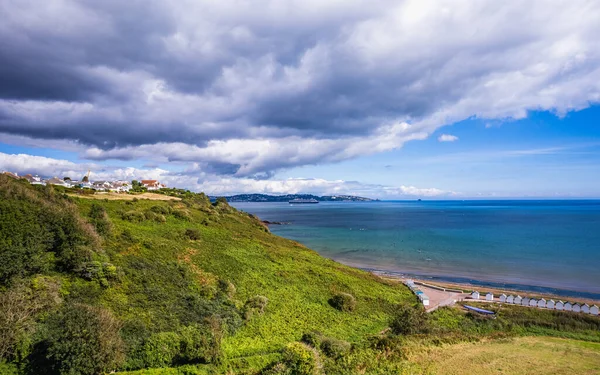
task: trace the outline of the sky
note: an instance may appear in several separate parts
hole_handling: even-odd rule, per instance
[[[375,0],[182,1],[0,0],[0,170],[80,179],[90,169],[92,179],[159,179],[168,185],[216,195],[243,193],[282,193],[351,194],[383,199],[435,198],[440,199],[490,198],[600,198],[600,1]]]

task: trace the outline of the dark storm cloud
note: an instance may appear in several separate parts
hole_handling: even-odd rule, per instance
[[[524,117],[530,109],[563,112],[583,108],[600,100],[599,6],[597,2],[570,3],[565,1],[516,3],[443,1],[352,1],[348,2],[272,1],[246,3],[223,1],[51,1],[5,0],[0,5],[0,134],[75,143],[87,148],[82,155],[96,160],[141,158],[194,162],[217,174],[243,176],[269,176],[278,169],[340,160],[397,148],[410,139],[422,139],[441,126],[473,116],[495,119]]]

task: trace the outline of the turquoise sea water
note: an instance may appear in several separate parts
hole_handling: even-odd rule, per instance
[[[299,241],[322,255],[353,266],[400,273],[450,281],[469,282],[478,285],[501,286],[561,294],[600,298],[600,201],[478,201],[397,201],[342,203],[326,202],[310,205],[291,205],[287,203],[233,203],[237,208],[258,215],[262,220],[289,222],[289,225],[271,225],[271,231],[275,234]]]

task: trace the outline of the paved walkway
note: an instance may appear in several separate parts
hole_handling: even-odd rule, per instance
[[[426,311],[429,312],[433,311],[440,307],[446,306],[450,306],[459,301],[463,301],[462,300],[469,295],[464,293],[458,293],[438,290],[422,285],[418,285],[418,288],[422,290],[430,299],[430,305],[426,307]]]

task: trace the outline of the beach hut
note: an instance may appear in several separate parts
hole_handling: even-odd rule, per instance
[[[599,315],[599,310],[600,310],[598,306],[594,305],[590,307],[590,314],[595,315]]]
[[[522,297],[519,295],[517,295],[514,299],[514,304],[521,305],[522,301]]]
[[[560,300],[555,303],[555,309],[560,311],[564,310],[564,305],[563,301],[560,301]]]
[[[428,296],[424,294],[420,296],[421,301],[424,306],[429,306],[430,304],[430,300]]]
[[[547,303],[545,299],[543,298],[539,300],[538,299],[537,306],[539,308],[545,308],[547,307]]]
[[[537,306],[537,302],[538,302],[536,299],[532,298],[531,300],[530,298],[529,305],[531,307],[535,307]]]
[[[566,302],[564,305],[564,311],[571,311],[573,310],[573,306],[570,302]]]
[[[486,301],[493,301],[494,299],[494,297],[493,293],[489,292],[488,292],[485,297]]]
[[[581,312],[584,313],[589,314],[590,312],[590,308],[588,304],[587,303],[581,306]]]
[[[480,295],[478,291],[473,291],[471,295],[472,300],[473,299],[477,299],[477,301],[480,297]]]
[[[507,296],[505,294],[501,294],[499,297],[500,302],[504,303],[507,302]]]
[[[577,313],[581,312],[581,307],[578,303],[574,303],[576,304],[573,304],[572,309],[573,312],[577,312]]]
[[[530,301],[530,298],[528,297],[523,297],[521,301],[521,305],[526,306],[528,306]]]
[[[555,301],[551,299],[552,300],[547,301],[546,306],[546,308],[550,309],[554,309],[555,307]]]
[[[514,302],[514,296],[512,295],[508,295],[510,296],[506,297],[506,303],[513,304]]]

